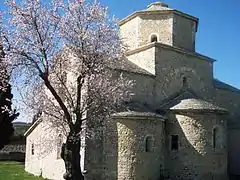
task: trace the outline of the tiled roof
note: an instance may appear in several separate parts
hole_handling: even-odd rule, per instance
[[[163,100],[159,108],[159,109],[163,110],[167,110],[169,109],[180,102],[182,99],[197,98],[198,98],[196,94],[190,90],[188,89],[186,90],[182,90],[173,94],[167,98]]]
[[[227,110],[223,108],[219,107],[208,102],[200,99],[195,99],[191,98],[193,99],[184,99],[179,102],[181,103],[179,103],[169,109],[172,110],[199,110],[214,111],[218,111],[227,112]]]
[[[155,118],[159,118],[166,119],[165,117],[159,114],[150,112],[145,112],[129,111],[124,111],[126,112],[121,112],[113,114],[112,116],[115,117],[146,117]]]
[[[227,90],[232,92],[236,92],[240,93],[240,89],[234,87],[219,80],[215,79],[214,82],[214,86],[217,88]]]
[[[38,127],[38,123],[39,125],[42,121],[42,118],[40,118],[36,120],[28,129],[24,134],[25,138],[26,137],[34,130],[37,125]]]
[[[126,59],[121,60],[123,61],[119,61],[115,62],[111,65],[113,69],[123,70],[126,71],[136,73],[143,74],[147,75],[154,76],[154,75],[145,70],[141,68],[137,65]]]
[[[125,109],[122,111],[130,111],[145,112],[155,112],[148,104],[144,104],[140,102],[134,101],[130,101],[132,102],[129,102],[125,104]]]
[[[219,107],[211,103],[204,100],[203,100],[195,94],[189,90],[184,90],[174,94],[168,98],[164,100],[160,107],[157,111],[158,112],[171,110],[172,111],[180,110],[183,111],[199,111],[218,112],[228,112],[226,109]]]
[[[191,19],[197,22],[198,24],[198,18],[194,17],[190,15],[179,11],[168,7],[168,5],[164,3],[158,2],[157,2],[149,5],[147,9],[142,10],[138,11],[136,11],[123,19],[119,22],[119,25],[121,25],[129,21],[137,16],[141,15],[152,14],[165,14],[174,13],[183,16],[183,17]]]
[[[25,153],[26,145],[20,144],[12,144],[8,145],[5,145],[3,149],[0,150],[0,153]]]
[[[143,104],[139,102],[137,102],[133,101],[135,102],[130,102],[126,104],[124,110],[121,112],[119,112],[112,114],[113,119],[115,117],[129,118],[128,117],[141,119],[142,118],[146,119],[151,118],[156,118],[161,119],[163,120],[167,118],[155,112],[155,110],[152,110],[150,106],[147,104]]]
[[[158,10],[162,11],[167,10],[174,10],[171,8],[169,8],[167,4],[160,2],[153,2],[155,3],[150,3],[152,4],[148,5],[147,9],[143,10],[144,11],[154,11]]]

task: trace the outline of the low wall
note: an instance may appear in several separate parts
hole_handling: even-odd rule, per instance
[[[0,153],[0,161],[15,161],[24,162],[25,160],[25,153],[19,153],[12,152],[8,153]]]

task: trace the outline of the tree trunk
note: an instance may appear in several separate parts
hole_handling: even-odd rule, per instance
[[[65,142],[62,146],[62,149],[61,156],[64,161],[66,170],[65,174],[63,176],[64,179],[67,180],[84,180],[84,178],[81,171],[80,162],[80,145],[81,141],[80,136],[70,132],[67,137],[66,144]]]

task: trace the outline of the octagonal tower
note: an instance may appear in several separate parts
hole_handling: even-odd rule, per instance
[[[147,45],[149,43],[155,41],[172,46],[184,49],[190,51],[195,51],[195,36],[197,29],[198,22],[198,18],[192,16],[176,10],[169,8],[167,4],[159,2],[156,2],[149,5],[146,10],[137,11],[123,19],[120,23],[121,36],[125,42],[128,46],[131,51],[141,46]]]

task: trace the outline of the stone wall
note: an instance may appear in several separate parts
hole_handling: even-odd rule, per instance
[[[25,166],[25,170],[30,173],[37,176],[42,176],[49,179],[58,180],[63,180],[63,175],[65,171],[65,168],[63,160],[57,158],[57,142],[56,137],[58,136],[55,130],[48,125],[48,123],[41,122],[40,124],[36,126],[34,130],[27,136],[26,141],[26,151]]]
[[[228,130],[228,156],[229,168],[228,166],[229,174],[232,175],[236,175],[240,176],[240,167],[239,169],[240,155],[239,156],[240,148],[239,140],[240,134],[240,129],[234,129],[232,128]]]
[[[111,133],[110,137],[106,134],[105,139],[106,167],[106,171],[112,175],[105,178],[107,179],[130,180],[136,179],[139,180],[155,180],[159,178],[161,173],[161,170],[164,166],[164,146],[165,138],[164,124],[163,120],[159,119],[137,118],[119,118],[108,122],[113,129],[107,129],[107,133]],[[152,149],[148,152],[146,152],[146,138],[150,136],[153,140]]]
[[[240,90],[239,92],[223,89],[215,88],[215,101],[219,106],[223,107],[229,111],[232,118],[230,119],[229,120],[228,125],[229,129],[234,128],[234,129],[239,128],[240,130],[240,123],[238,118],[240,118],[240,113],[239,109],[240,105]]]
[[[240,146],[238,142],[240,140],[238,140],[240,136],[240,110],[239,112],[240,104],[240,94],[239,92],[216,88],[215,93],[215,101],[222,107],[226,108],[230,113],[230,117],[228,123],[228,146],[229,166],[229,173],[231,174],[240,175],[240,170],[239,166],[240,156],[239,154],[240,150]]]
[[[86,171],[85,175],[86,179],[95,180],[103,180],[104,178],[104,164],[103,143],[103,120],[99,119],[97,117],[94,119],[88,119],[86,122],[86,129],[84,133],[85,135],[84,159],[84,171]],[[90,111],[87,113],[91,113]]]
[[[117,179],[118,175],[118,140],[117,125],[116,121],[114,121],[110,118],[105,121],[104,136],[103,140],[104,158],[104,173],[105,179],[103,180],[110,180]]]
[[[139,37],[139,23],[140,19],[141,18],[137,17],[133,19],[120,26],[120,34],[122,39],[129,49],[130,50],[137,48],[139,45],[139,41],[138,43]]]
[[[139,66],[141,68],[145,70],[150,73],[150,74],[155,75],[155,49],[154,47],[150,47],[152,48],[145,49],[141,51],[136,53],[132,53],[127,56],[128,60]]]
[[[147,94],[141,94],[143,96],[137,96],[141,102],[145,97],[147,95],[149,100],[154,100],[149,104],[156,104],[156,109],[163,99],[165,99],[175,93],[180,91],[183,85],[183,77],[186,77],[187,81],[187,85],[189,89],[191,89],[203,99],[211,101],[214,99],[213,78],[213,64],[212,60],[204,56],[200,55],[196,53],[188,53],[176,48],[172,48],[169,46],[158,43],[152,43],[145,47],[137,49],[133,51],[128,55],[128,59],[132,62],[136,64],[140,67],[146,70],[153,75],[152,77],[139,74],[135,74],[128,77],[137,81],[136,86],[135,92],[138,94],[143,91],[147,92]],[[153,99],[149,96],[155,97]]]
[[[123,75],[128,78],[135,81],[136,83],[134,84],[133,91],[134,95],[132,99],[135,102],[137,102],[143,105],[152,105],[156,97],[155,94],[155,77],[153,76],[146,75],[142,75],[135,73],[125,72]]]
[[[172,48],[167,47],[169,46],[164,46],[160,44],[156,44],[156,83],[157,81],[156,88],[156,104],[160,104],[162,100],[168,97],[176,92],[179,92],[182,87],[183,83],[183,77],[187,77],[186,78],[188,88],[192,90],[203,99],[213,99],[213,76],[212,61],[195,53],[187,53],[178,49]]]
[[[151,42],[151,35],[155,34],[157,37],[159,42],[170,45],[172,45],[172,41],[173,39],[172,35],[173,25],[173,15],[171,14],[143,14],[145,15],[138,16],[120,25],[120,31],[121,37],[124,41],[130,50],[132,50],[144,45],[146,45]]]
[[[168,176],[175,180],[179,179],[183,180],[192,179],[199,180],[197,179],[208,180],[212,179],[221,180],[227,180],[227,127],[227,120],[225,116],[216,115],[212,114],[205,114],[181,113],[176,115],[170,114],[168,120],[166,124],[166,131],[167,135],[166,140],[166,156],[165,160],[166,172],[166,176]],[[171,150],[171,135],[179,135],[179,145],[178,150]],[[213,130],[216,126],[219,130],[219,134],[218,138],[219,145],[214,148],[213,145]]]
[[[11,161],[15,161],[24,162],[25,160],[25,153],[26,145],[22,143],[25,143],[21,141],[12,141],[11,143],[4,146],[0,151],[0,162],[1,160],[5,161],[6,160]]]
[[[25,153],[17,152],[11,152],[7,153],[0,153],[0,161],[15,161],[24,162],[25,160]]]
[[[155,34],[158,38],[158,42],[165,44],[172,45],[172,40],[173,40],[172,36],[173,24],[173,15],[171,14],[145,14],[140,16],[141,19],[139,23],[139,46],[147,45],[147,44],[151,42],[151,35]]]
[[[132,50],[145,45],[149,44],[151,41],[151,35],[157,35],[157,41],[164,44],[174,46],[190,51],[195,51],[195,37],[197,29],[197,21],[194,19],[188,18],[180,13],[169,12],[163,13],[164,12],[158,13],[151,13],[151,11],[147,12],[143,13],[137,15],[132,19],[121,24],[120,23],[121,36],[126,44],[127,44],[130,50]]]
[[[196,22],[191,19],[189,19],[185,17],[183,17],[178,14],[174,14],[173,23],[173,46],[174,46],[185,49],[191,51],[195,51],[195,42],[196,26]]]

